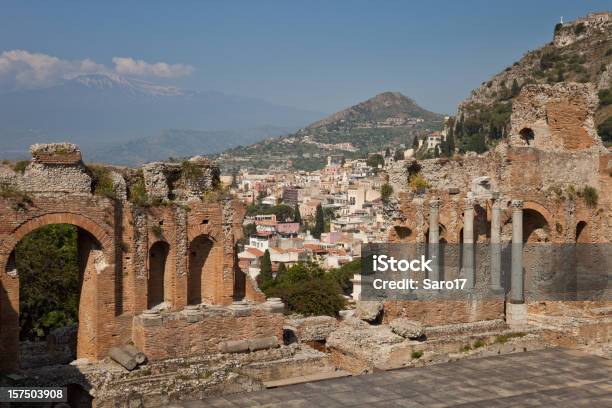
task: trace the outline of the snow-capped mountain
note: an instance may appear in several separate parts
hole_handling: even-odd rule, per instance
[[[86,157],[101,148],[107,148],[134,140],[159,136],[166,129],[189,129],[198,131],[250,129],[268,126],[296,129],[320,117],[321,113],[311,112],[273,104],[259,99],[230,95],[214,91],[198,92],[124,77],[114,74],[101,73],[82,75],[68,78],[58,85],[43,89],[16,91],[0,94],[0,157],[7,158],[27,156],[29,144],[36,142],[71,141],[80,144]],[[253,137],[245,134],[245,142],[253,143]],[[211,153],[207,151],[194,151],[193,154]],[[232,139],[236,143],[240,142],[240,137]],[[176,143],[180,145],[181,139],[177,138]]]

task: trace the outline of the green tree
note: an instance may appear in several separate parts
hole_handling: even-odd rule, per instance
[[[323,210],[321,204],[318,204],[316,208],[315,219],[315,225],[312,232],[313,237],[320,239],[321,235],[324,231],[325,227],[325,220]]]
[[[250,223],[243,226],[243,235],[247,238],[256,234],[256,226],[254,223]]]
[[[238,186],[237,179],[237,175],[238,175],[236,170],[234,169],[232,172],[232,177],[230,187],[233,188],[237,188]]]
[[[287,271],[286,267],[284,263],[280,263],[278,267],[277,273],[276,275],[276,279],[277,279],[281,276],[287,272]]]
[[[380,165],[384,165],[384,158],[382,155],[378,154],[374,154],[369,156],[366,162],[368,166],[369,166],[375,169]]]
[[[296,202],[293,213],[294,217],[293,218],[293,222],[298,223],[301,225],[302,224],[302,220],[301,215],[299,208],[299,206]]]
[[[521,89],[517,82],[516,78],[515,78],[512,83],[511,88],[511,97],[515,97],[519,94]]]
[[[391,157],[391,154],[390,149],[388,146],[385,150],[385,154],[384,157]]]
[[[403,150],[398,148],[398,149],[395,150],[394,155],[394,160],[397,161],[404,160],[404,154]]]
[[[287,306],[287,312],[308,315],[323,315],[336,316],[345,307],[345,300],[342,294],[342,287],[338,282],[346,282],[345,275],[340,273],[334,274],[326,272],[317,265],[312,263],[299,263],[281,274],[266,287],[262,289],[268,297],[280,297]]]
[[[604,143],[608,144],[612,143],[612,116],[610,117],[609,117],[597,127],[597,130],[599,135]]]
[[[31,339],[42,338],[55,328],[78,323],[78,309],[80,294],[80,285],[77,244],[77,228],[71,225],[57,224],[42,227],[25,236],[17,245],[15,249],[15,259],[16,267],[19,273],[20,286],[20,297],[19,301],[20,313],[20,338],[25,339]]]
[[[383,203],[387,203],[389,199],[393,193],[393,188],[390,184],[386,183],[381,186],[381,198],[383,202]]]
[[[270,257],[270,253],[268,249],[266,249],[263,255],[260,260],[260,268],[259,281],[262,287],[268,286],[273,279],[272,270],[272,265]]]

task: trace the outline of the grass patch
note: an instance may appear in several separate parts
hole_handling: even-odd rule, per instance
[[[86,167],[89,171],[92,178],[92,185],[93,193],[98,196],[108,198],[113,200],[117,198],[113,180],[112,177],[111,170],[103,166],[94,165],[90,165]]]
[[[495,343],[502,344],[514,338],[519,338],[523,337],[527,335],[527,333],[521,332],[517,332],[515,333],[510,333],[502,335],[497,336],[495,339]]]
[[[24,174],[25,171],[30,162],[29,160],[22,160],[17,162],[16,162],[13,167],[13,170],[17,173]]]
[[[481,339],[479,339],[474,342],[473,347],[475,349],[480,348],[485,346],[487,344]]]

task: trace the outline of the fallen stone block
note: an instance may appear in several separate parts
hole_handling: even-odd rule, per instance
[[[138,363],[136,364],[143,364],[146,360],[146,355],[135,347],[136,346],[130,345],[125,345],[123,348],[127,353],[131,355],[133,359]]]
[[[262,338],[252,339],[248,341],[250,351],[254,351],[273,348],[279,347],[278,340],[274,335],[270,337],[266,337]]]
[[[396,334],[408,339],[418,339],[424,337],[424,329],[422,323],[417,321],[410,320],[406,318],[397,318],[390,323],[391,330]]]
[[[125,368],[130,371],[134,370],[138,365],[136,361],[127,351],[122,348],[118,347],[112,347],[109,351],[109,357],[116,362]]]
[[[236,340],[234,341],[226,341],[219,343],[219,348],[220,352],[225,353],[239,353],[249,351],[249,340]]]
[[[357,312],[356,314],[359,319],[369,322],[377,322],[380,318],[384,307],[383,302],[373,301],[359,301],[357,307]]]

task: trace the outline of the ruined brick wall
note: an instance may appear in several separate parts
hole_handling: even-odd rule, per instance
[[[188,356],[196,354],[219,352],[219,343],[232,340],[245,340],[265,337],[276,336],[278,340],[282,341],[282,329],[284,318],[282,313],[271,313],[261,308],[252,308],[245,312],[238,313],[228,308],[218,308],[204,308],[200,310],[186,310],[184,314],[180,312],[163,314],[153,317],[142,315],[135,318],[133,339],[136,346],[146,354],[149,359],[156,360]]]
[[[152,305],[150,287],[154,289],[162,308],[170,312],[183,310],[188,302],[190,271],[190,245],[196,239],[207,239],[214,243],[212,251],[206,255],[201,284],[201,301],[210,305],[229,305],[237,298],[234,291],[235,243],[242,233],[243,208],[234,201],[205,196],[216,183],[219,167],[201,157],[186,165],[191,174],[187,177],[181,164],[159,164],[164,170],[151,179],[151,170],[142,171],[149,203],[131,201],[130,190],[138,170],[109,168],[108,173],[113,185],[114,194],[110,198],[95,194],[91,172],[83,163],[77,146],[69,144],[32,146],[33,159],[22,173],[14,170],[10,164],[0,166],[0,344],[0,369],[14,368],[18,366],[19,326],[19,277],[14,265],[14,249],[19,240],[35,229],[50,224],[72,224],[79,228],[79,249],[85,274],[79,311],[80,325],[78,355],[95,360],[104,357],[111,346],[132,341],[133,318]],[[247,298],[260,302],[266,298],[253,287],[248,286]],[[165,263],[150,258],[159,252],[150,249],[166,247]],[[152,261],[158,276],[150,276]],[[178,331],[167,335],[180,337],[185,334]],[[230,328],[221,324],[219,329]]]
[[[390,179],[399,199],[399,207],[403,216],[389,229],[389,240],[393,242],[426,242],[430,201],[439,199],[440,238],[449,243],[460,243],[463,224],[465,199],[469,197],[475,200],[475,243],[489,243],[492,208],[494,202],[502,208],[502,242],[511,242],[512,231],[510,202],[515,199],[524,201],[523,228],[528,231],[526,243],[609,243],[612,235],[612,155],[603,146],[594,126],[594,116],[597,100],[594,87],[588,84],[561,83],[554,85],[526,85],[513,103],[510,140],[501,143],[493,150],[481,155],[469,154],[457,160],[437,159],[420,161],[421,171],[430,186],[425,192],[411,192],[406,181],[405,169],[397,165],[391,169]],[[412,318],[440,322],[470,321],[474,316],[469,307],[458,307],[447,309],[448,305],[402,302],[389,305],[391,316],[397,316],[399,307]],[[524,257],[524,270],[543,270],[547,265],[533,264],[538,261],[528,253]],[[581,195],[586,186],[596,190],[598,198],[596,203],[589,202]],[[489,279],[487,265],[477,264],[476,281]],[[444,277],[458,275],[457,270],[442,270]],[[526,272],[526,285],[530,284],[531,274]],[[482,318],[492,318],[483,313]],[[405,308],[401,303],[411,304]]]

